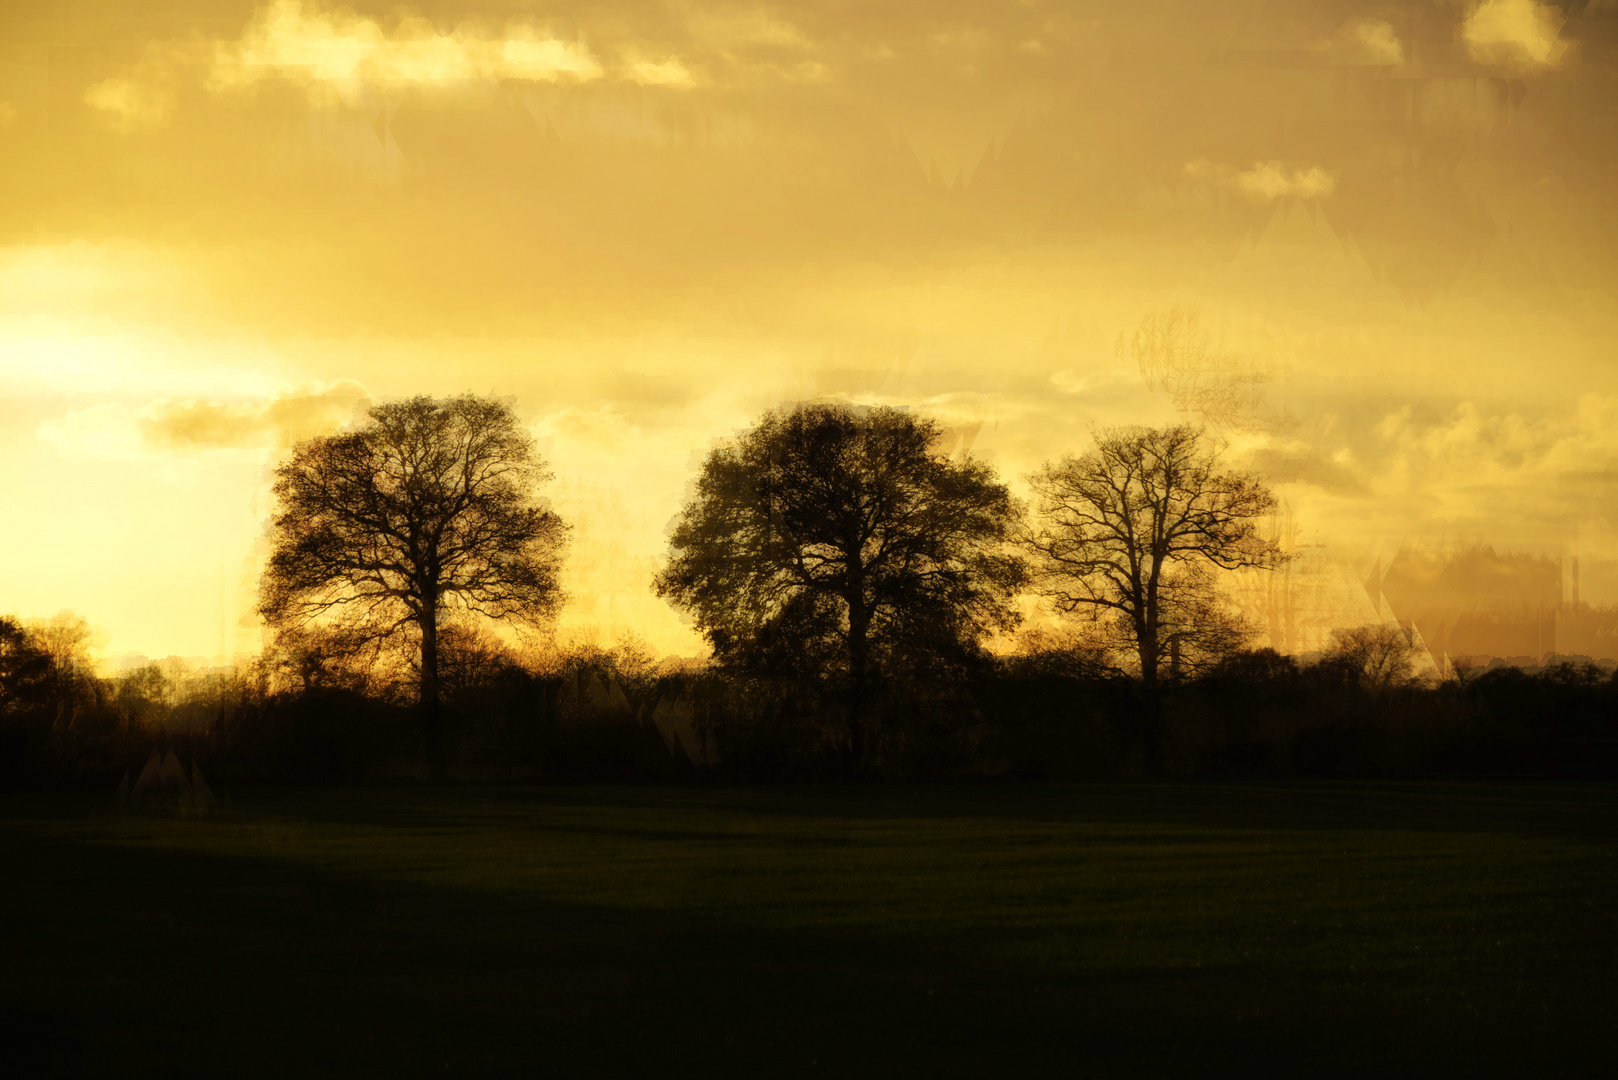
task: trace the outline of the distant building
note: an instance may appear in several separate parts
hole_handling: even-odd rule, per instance
[[[1446,674],[1458,663],[1485,666],[1496,658],[1530,667],[1554,658],[1612,660],[1618,657],[1618,606],[1594,606],[1580,601],[1578,557],[1499,552],[1487,544],[1439,546],[1405,543],[1390,557],[1375,555],[1350,556],[1319,545],[1293,545],[1289,562],[1277,571],[1236,574],[1231,592],[1238,607],[1262,631],[1260,643],[1287,654],[1306,655],[1329,647],[1331,629],[1378,623],[1398,624],[1423,650],[1432,670]]]

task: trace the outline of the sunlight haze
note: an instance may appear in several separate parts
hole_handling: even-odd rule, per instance
[[[1584,602],[1618,603],[1618,4],[1262,2],[772,4],[671,2],[357,4],[20,0],[0,7],[0,565],[0,612],[41,618],[69,608],[100,628],[102,656],[230,656],[259,648],[254,600],[275,464],[296,440],[339,429],[380,399],[473,392],[511,400],[555,474],[544,493],[573,529],[560,634],[606,646],[635,633],[657,653],[702,654],[700,637],[649,588],[687,488],[705,451],[779,403],[827,397],[925,412],[1024,492],[1022,477],[1045,460],[1088,449],[1093,426],[1199,419],[1193,398],[1149,382],[1127,343],[1152,315],[1192,311],[1211,380],[1246,372],[1244,407],[1218,423],[1230,461],[1269,479],[1295,538],[1362,567],[1412,544],[1467,544],[1581,561]]]

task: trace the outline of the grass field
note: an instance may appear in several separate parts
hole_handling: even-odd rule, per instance
[[[106,799],[17,795],[0,802],[0,847],[6,869],[0,1022],[11,1074],[222,1076],[351,1075],[943,1076],[1295,1074],[1610,1075],[1618,1060],[1618,796],[1613,786],[1443,785],[983,785],[929,787],[380,789],[243,793],[205,818],[114,813]]]

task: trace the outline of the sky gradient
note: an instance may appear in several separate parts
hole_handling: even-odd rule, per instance
[[[1584,601],[1618,603],[1618,4],[1410,3],[644,3],[359,4],[17,0],[0,12],[0,610],[36,618],[70,607],[102,629],[103,654],[223,656],[258,648],[251,610],[274,464],[294,439],[335,429],[368,400],[470,391],[510,398],[556,473],[547,493],[574,531],[563,634],[609,645],[631,631],[662,653],[696,654],[700,641],[647,587],[703,452],[777,403],[828,396],[926,411],[1014,483],[1044,460],[1087,448],[1092,426],[1191,418],[1215,422],[1233,463],[1262,472],[1286,502],[1290,534],[1360,565],[1410,544],[1490,543],[1503,550],[1580,556]],[[1178,326],[1177,375],[1153,378],[1143,328]]]

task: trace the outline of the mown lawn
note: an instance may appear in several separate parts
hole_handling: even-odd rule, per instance
[[[0,893],[0,1032],[11,1075],[285,1076],[290,1075],[1002,1076],[1252,1073],[1440,1075],[1610,1074],[1618,1052],[1618,790],[1610,786],[1450,785],[978,785],[928,787],[371,789],[239,793],[205,818],[114,812],[108,799],[17,795],[0,800],[0,848],[8,883]]]

